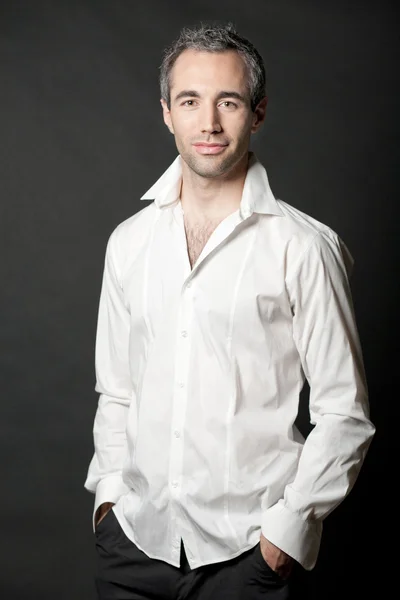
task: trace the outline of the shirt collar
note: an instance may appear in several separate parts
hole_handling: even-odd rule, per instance
[[[240,212],[243,217],[248,217],[254,212],[264,214],[269,214],[282,216],[283,214],[270,187],[267,172],[254,153],[250,151],[248,169],[244,185],[240,207]],[[153,200],[158,208],[162,209],[175,203],[179,200],[181,185],[182,170],[181,163],[181,158],[179,154],[171,165],[144,195],[139,200]]]

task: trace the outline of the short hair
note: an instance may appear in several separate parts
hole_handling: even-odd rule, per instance
[[[164,50],[162,62],[160,66],[160,74],[159,78],[161,97],[170,109],[170,78],[172,69],[179,55],[186,50],[191,50],[217,53],[229,50],[234,50],[240,54],[247,66],[251,108],[253,112],[259,103],[265,96],[265,90],[266,80],[264,62],[258,51],[250,41],[238,34],[233,24],[229,22],[225,25],[202,24],[194,28],[183,28],[178,38]]]

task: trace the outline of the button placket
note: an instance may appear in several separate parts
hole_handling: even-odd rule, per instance
[[[171,493],[175,501],[178,501],[182,482],[183,448],[183,438],[184,422],[187,398],[186,383],[188,375],[190,348],[190,329],[192,314],[192,294],[185,294],[186,289],[184,286],[182,295],[180,308],[177,325],[177,337],[175,361],[175,377],[176,385],[173,400],[173,407],[171,429],[171,444],[169,476]]]

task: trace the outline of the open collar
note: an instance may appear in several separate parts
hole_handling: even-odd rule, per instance
[[[266,170],[253,152],[249,152],[249,160],[248,169],[244,185],[240,207],[240,211],[243,217],[248,217],[254,212],[262,214],[268,214],[280,216],[283,214],[271,189]],[[169,167],[144,195],[139,200],[153,200],[158,208],[162,209],[172,205],[179,201],[182,175],[181,158],[179,154]]]

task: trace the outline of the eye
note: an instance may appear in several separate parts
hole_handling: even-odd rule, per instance
[[[187,100],[182,103],[182,106],[193,107],[195,104],[195,100]]]
[[[237,108],[237,104],[231,101],[223,101],[220,105],[224,107],[225,108],[229,109],[233,109]]]

